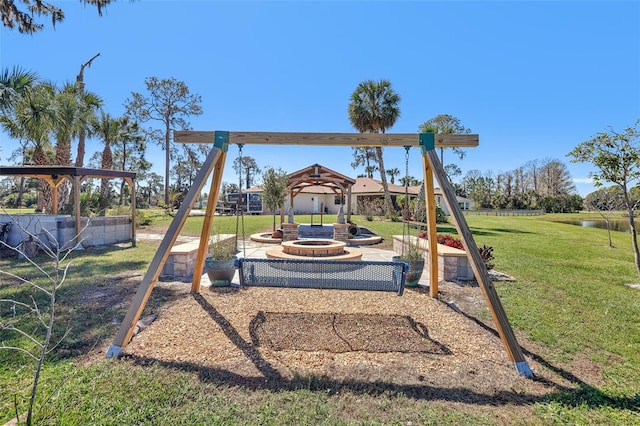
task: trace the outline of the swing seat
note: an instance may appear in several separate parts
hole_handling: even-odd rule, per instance
[[[376,291],[385,291],[394,292],[401,296],[404,290],[406,274],[408,270],[408,264],[401,261],[368,261],[289,259],[268,259],[238,258],[236,263],[239,273],[241,286],[325,289]]]

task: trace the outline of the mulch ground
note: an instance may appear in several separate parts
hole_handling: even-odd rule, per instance
[[[142,363],[159,362],[166,365],[206,372],[209,379],[225,381],[235,384],[275,383],[285,387],[303,378],[315,378],[335,386],[366,386],[373,383],[416,396],[472,403],[510,402],[520,405],[535,401],[561,387],[570,387],[571,383],[533,357],[528,360],[536,376],[535,380],[519,376],[491,325],[482,322],[467,312],[476,312],[485,305],[479,288],[441,282],[441,300],[431,299],[426,289],[407,289],[401,298],[393,293],[323,290],[264,288],[203,288],[200,294],[188,294],[189,284],[165,282],[158,285],[182,288],[186,294],[159,310],[157,319],[136,336],[124,350],[124,354]]]

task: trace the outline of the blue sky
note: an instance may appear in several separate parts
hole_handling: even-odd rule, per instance
[[[116,116],[124,114],[123,104],[133,91],[145,92],[145,77],[172,78],[186,82],[192,92],[202,96],[203,115],[189,119],[194,130],[325,132],[355,132],[347,117],[348,98],[361,80],[389,78],[400,97],[401,116],[389,133],[415,133],[421,123],[439,114],[451,114],[480,136],[480,146],[466,151],[466,158],[455,161],[464,173],[470,170],[501,172],[512,170],[532,160],[557,159],[566,163],[581,196],[594,190],[587,178],[592,166],[571,163],[566,154],[579,143],[610,127],[620,131],[640,119],[640,2],[552,1],[353,2],[331,1],[248,2],[184,1],[120,1],[108,6],[101,18],[94,9],[77,1],[57,1],[67,15],[63,23],[30,36],[1,28],[0,59],[2,68],[18,66],[37,72],[42,77],[60,84],[74,80],[80,65],[98,53],[102,54],[84,73],[86,88],[104,97],[106,111]],[[351,148],[248,145],[243,152],[255,158],[260,166],[280,167],[291,172],[317,162],[352,177],[363,171],[351,169]],[[404,149],[386,148],[384,165],[404,170]],[[8,164],[8,157],[18,144],[0,132],[0,164]],[[157,146],[150,146],[148,157],[160,175],[164,170],[164,154]],[[421,177],[421,159],[417,149],[411,151],[410,175]],[[238,182],[229,164],[222,180]],[[87,157],[101,148],[97,140],[89,142]],[[231,146],[229,156],[237,156],[237,147]]]

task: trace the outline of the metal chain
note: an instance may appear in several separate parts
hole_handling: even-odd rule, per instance
[[[242,154],[243,144],[238,144],[238,177],[239,181],[238,190],[238,197],[236,205],[236,227],[235,231],[236,247],[236,251],[238,248],[238,233],[239,221],[241,218],[242,236],[242,247],[243,257],[247,258],[246,257],[245,237],[244,216],[244,210],[241,205],[242,199]]]
[[[410,146],[405,146],[405,183],[404,181],[405,193],[404,206],[402,207],[403,223],[403,242],[401,252],[401,256],[404,258],[405,244],[410,244],[410,232],[409,225],[408,221],[410,217],[409,212],[409,201],[408,197],[409,175],[409,154]]]

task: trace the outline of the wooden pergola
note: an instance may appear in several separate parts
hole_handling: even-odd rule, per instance
[[[235,132],[219,131],[174,131],[174,141],[182,143],[202,143],[214,145],[192,185],[158,249],[106,356],[111,357],[119,356],[121,348],[127,345],[172,247],[207,178],[213,171],[213,176],[194,271],[202,271],[208,247],[208,242],[219,194],[229,144],[329,146],[402,147],[420,147],[422,152],[426,201],[430,275],[430,293],[433,298],[438,295],[438,270],[434,176],[438,181],[446,204],[451,214],[475,275],[496,325],[501,339],[509,357],[519,374],[532,378],[532,373],[520,347],[468,226],[434,148],[475,147],[480,142],[477,134],[436,134],[432,133],[410,134],[383,134],[361,133],[357,134],[331,133]],[[201,274],[194,273],[191,289],[192,293],[199,293]]]
[[[135,247],[135,214],[136,210],[135,189],[136,172],[88,168],[69,166],[0,166],[0,176],[11,176],[44,179],[52,189],[52,214],[57,214],[58,210],[58,188],[65,180],[69,180],[72,184],[73,189],[75,225],[76,236],[79,236],[82,229],[80,207],[80,183],[86,178],[100,178],[104,179],[121,178],[127,182],[131,188],[132,193],[131,202],[132,233],[131,238],[132,243]]]
[[[347,203],[347,221],[350,221],[351,211],[351,188],[356,181],[344,175],[318,164],[314,164],[294,172],[288,175],[288,187],[290,199],[290,206],[294,207],[294,198],[301,192],[310,187],[315,187],[319,186],[327,188],[337,195],[345,196]]]

